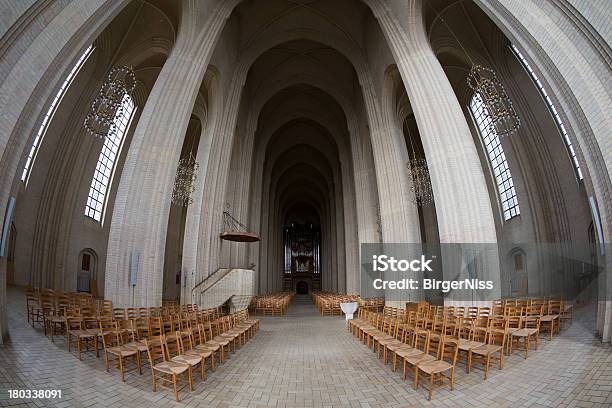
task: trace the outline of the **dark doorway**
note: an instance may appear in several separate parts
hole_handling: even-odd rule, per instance
[[[297,294],[308,294],[308,283],[304,281],[299,281],[296,285],[296,290]]]

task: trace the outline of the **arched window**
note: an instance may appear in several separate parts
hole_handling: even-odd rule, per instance
[[[527,61],[514,44],[512,44],[511,47],[513,51],[528,73],[538,88],[552,115],[564,140],[565,144],[574,166],[576,174],[579,180],[583,180],[583,175],[574,149],[565,127],[555,107],[546,90],[533,70]]]
[[[85,209],[85,215],[99,222],[101,221],[106,203],[107,193],[111,183],[116,164],[116,160],[135,111],[135,107],[132,99],[129,95],[125,94],[122,100],[121,106],[118,110],[114,120],[116,127],[116,131],[106,136],[104,140],[104,144],[101,151],[92,180]]]
[[[495,179],[501,203],[504,220],[506,221],[516,216],[520,215],[520,211],[511,173],[499,137],[494,129],[490,115],[479,93],[475,93],[470,102],[470,109],[486,149],[487,154]]]
[[[28,178],[41,141],[45,134],[49,124],[58,106],[70,85],[89,56],[93,53],[94,48],[91,44],[79,58],[57,92],[47,111],[39,128],[36,136],[34,140],[24,166],[21,177],[21,182],[26,182]]]

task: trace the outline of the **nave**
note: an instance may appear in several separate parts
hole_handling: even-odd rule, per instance
[[[342,316],[321,316],[307,295],[297,295],[283,316],[257,316],[261,321],[259,333],[237,351],[226,356],[226,362],[207,374],[206,381],[194,381],[194,391],[181,391],[181,402],[177,405],[171,391],[161,389],[152,394],[150,369],[146,366],[142,377],[136,372],[126,373],[126,383],[121,383],[117,370],[104,371],[104,359],[87,353],[80,362],[74,354],[69,354],[61,336],[53,343],[44,335],[41,328],[34,329],[27,323],[24,291],[14,287],[8,287],[9,319],[12,341],[0,347],[0,389],[64,389],[62,400],[31,400],[21,406],[71,406],[140,407],[163,406],[218,407],[311,407],[316,406],[345,407],[498,406],[563,406],[609,406],[612,402],[612,388],[607,380],[612,374],[612,356],[609,347],[596,339],[593,305],[576,308],[573,324],[550,341],[542,335],[539,349],[526,360],[517,352],[508,358],[502,371],[492,368],[485,383],[479,371],[466,375],[463,363],[458,365],[454,392],[445,387],[436,387],[434,401],[427,402],[427,392],[422,386],[414,392],[410,381],[404,382],[399,371],[395,373],[349,332]],[[15,400],[0,400],[0,406],[14,406]]]

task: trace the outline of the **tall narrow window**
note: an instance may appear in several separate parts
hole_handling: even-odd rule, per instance
[[[21,181],[24,182],[28,179],[30,171],[42,140],[45,134],[49,124],[58,106],[70,85],[85,62],[92,53],[94,48],[91,44],[79,58],[57,92],[46,113],[38,130],[30,150],[22,172]]]
[[[529,74],[539,90],[549,109],[555,121],[562,136],[574,166],[576,174],[579,180],[583,180],[583,175],[574,148],[559,114],[548,93],[539,79],[527,61],[516,46],[512,43],[511,47],[513,51],[526,70]]]
[[[117,128],[115,132],[110,134],[105,137],[104,142],[96,167],[90,188],[85,210],[85,215],[97,221],[101,221],[106,201],[107,194],[115,167],[117,157],[135,110],[134,104],[130,96],[126,94],[122,100],[121,107],[115,117],[114,122]]]
[[[474,93],[469,106],[486,149],[488,158],[493,171],[502,207],[503,216],[505,221],[519,215],[520,211],[511,173],[499,137],[496,133],[494,128],[488,111],[482,100],[480,94]]]

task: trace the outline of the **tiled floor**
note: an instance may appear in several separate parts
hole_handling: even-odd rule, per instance
[[[152,393],[150,372],[127,374],[125,384],[120,381],[116,370],[105,373],[103,359],[90,354],[81,361],[67,352],[63,338],[53,343],[44,336],[41,329],[33,329],[26,323],[23,293],[15,288],[8,288],[11,341],[0,348],[0,406],[89,407],[150,407],[159,406],[226,407],[414,407],[422,406],[458,407],[581,407],[612,406],[612,353],[609,345],[602,345],[594,336],[594,308],[585,307],[577,309],[574,324],[550,341],[542,339],[540,349],[525,360],[518,353],[507,360],[503,370],[492,369],[489,379],[484,383],[480,369],[466,375],[462,364],[457,370],[455,391],[436,386],[433,400],[428,402],[425,388],[415,391],[395,373],[347,331],[344,321],[338,317],[321,317],[307,298],[297,299],[284,317],[263,317],[260,331],[249,343],[232,356],[203,382],[196,377],[194,392],[181,392],[182,401],[177,404],[168,390]],[[62,389],[62,400],[9,400],[7,389]]]

